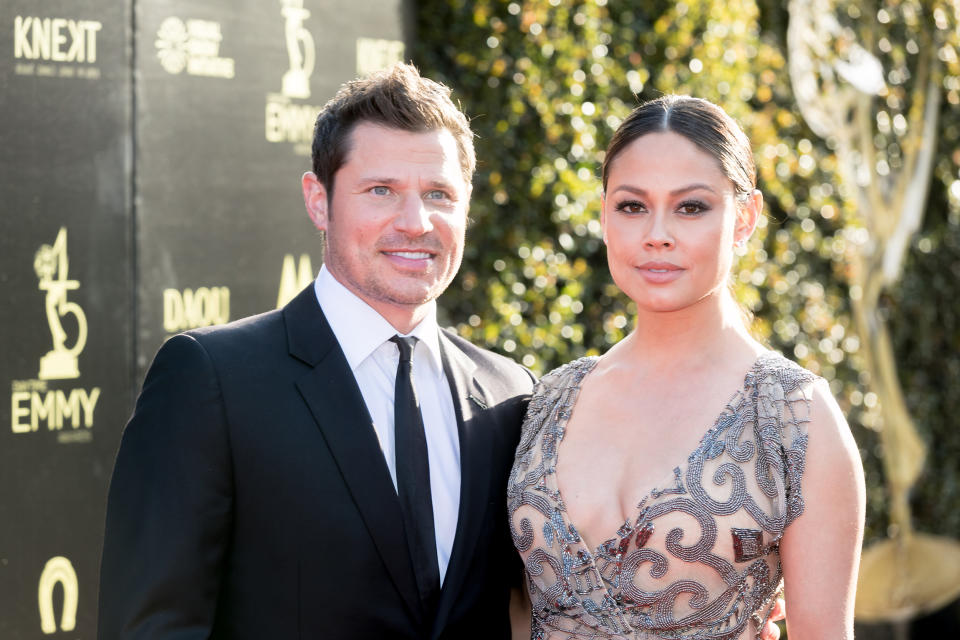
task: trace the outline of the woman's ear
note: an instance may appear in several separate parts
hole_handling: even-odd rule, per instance
[[[755,229],[763,208],[763,196],[759,190],[754,190],[743,204],[738,209],[736,222],[734,232],[734,243],[738,245],[744,244],[752,234]]]
[[[600,198],[601,206],[601,214],[600,218],[602,233],[602,239],[605,245],[607,244],[607,237],[606,214],[605,215],[606,208],[606,204],[605,193],[601,192]]]

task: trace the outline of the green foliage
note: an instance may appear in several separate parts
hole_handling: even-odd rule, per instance
[[[580,355],[603,352],[629,332],[633,308],[609,279],[599,225],[599,170],[605,147],[616,127],[637,103],[665,93],[689,93],[718,103],[740,122],[753,142],[767,215],[734,268],[733,283],[738,299],[754,313],[756,336],[829,380],[861,446],[868,477],[868,538],[886,535],[885,496],[875,428],[879,407],[861,371],[860,342],[851,320],[847,283],[850,252],[865,240],[850,193],[839,177],[832,142],[819,140],[798,116],[787,70],[785,3],[744,0],[661,1],[450,0],[418,3],[418,46],[414,58],[426,74],[452,86],[477,131],[478,172],[475,178],[467,250],[460,276],[442,300],[447,319],[469,340],[510,355],[541,373]],[[872,8],[849,2],[844,25],[870,25],[876,40],[865,45],[880,57],[888,73],[890,120],[903,108],[921,33],[942,62],[943,110],[937,165],[924,230],[913,245],[903,281],[889,296],[889,313],[908,403],[931,450],[929,470],[916,493],[917,528],[956,535],[960,528],[960,433],[953,428],[953,416],[960,415],[960,392],[951,384],[960,371],[960,310],[956,301],[960,271],[960,114],[960,72],[957,65],[959,0],[916,2],[887,0]],[[888,162],[896,162],[896,147],[887,143]]]

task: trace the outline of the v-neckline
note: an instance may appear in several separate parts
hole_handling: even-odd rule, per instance
[[[600,357],[593,357],[584,360],[593,361],[583,370],[577,372],[575,383],[570,390],[571,395],[568,399],[568,410],[559,414],[557,426],[557,439],[553,447],[553,456],[552,471],[554,490],[561,505],[560,515],[565,525],[575,531],[580,543],[589,553],[591,563],[609,541],[620,537],[619,531],[639,516],[651,495],[658,490],[662,491],[661,496],[669,490],[662,490],[661,485],[679,472],[682,478],[691,457],[702,448],[707,439],[714,434],[722,418],[729,413],[732,404],[744,396],[744,392],[761,362],[767,358],[777,356],[777,351],[765,350],[758,355],[744,375],[740,385],[727,401],[723,408],[687,455],[665,475],[640,496],[631,513],[612,534],[596,545],[591,545],[570,517],[567,508],[567,503],[560,488],[558,469],[560,447],[566,434],[568,423],[572,416],[585,379],[594,369],[599,362]]]

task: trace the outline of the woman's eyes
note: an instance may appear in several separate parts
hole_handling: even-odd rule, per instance
[[[643,212],[645,208],[641,202],[629,200],[621,202],[616,205],[616,210],[628,214],[634,214]]]
[[[685,201],[680,204],[677,210],[684,215],[690,216],[702,214],[709,209],[709,206],[704,202],[697,200],[692,200],[690,201]]]
[[[700,215],[710,209],[708,204],[699,200],[686,200],[677,205],[675,211],[682,215],[691,217]],[[628,200],[618,203],[615,210],[628,214],[637,214],[647,212],[646,206],[641,201]]]

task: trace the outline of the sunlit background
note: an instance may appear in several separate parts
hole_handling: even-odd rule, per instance
[[[415,57],[426,73],[450,84],[474,121],[480,161],[472,205],[474,224],[460,280],[444,299],[444,308],[465,337],[504,352],[540,372],[584,354],[603,352],[631,328],[631,304],[611,284],[599,235],[599,167],[612,131],[636,103],[666,93],[687,93],[719,103],[742,124],[753,143],[767,214],[733,271],[736,293],[754,315],[754,334],[828,380],[854,431],[868,476],[868,521],[858,603],[858,637],[952,637],[958,633],[960,582],[960,401],[960,190],[960,2],[849,2],[841,0],[636,2],[636,0],[419,3]]]

